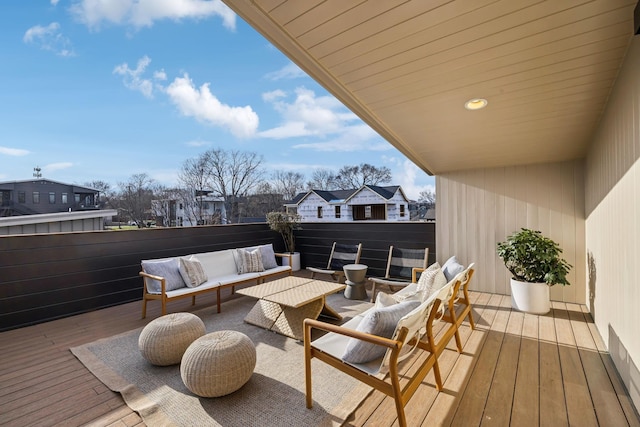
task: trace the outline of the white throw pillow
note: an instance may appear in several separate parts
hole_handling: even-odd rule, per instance
[[[453,279],[458,274],[464,271],[465,267],[457,260],[456,256],[452,256],[443,264],[442,269],[447,280],[447,283]]]
[[[440,289],[448,283],[448,281],[439,263],[436,262],[428,267],[421,275],[417,284],[417,293],[422,295],[422,301],[426,300],[432,293]]]
[[[238,255],[238,273],[243,274],[251,272],[260,272],[264,271],[264,267],[262,261],[262,255],[259,248],[253,250],[239,249],[237,253]]]
[[[412,300],[400,302],[387,307],[377,308],[375,307],[370,309],[359,324],[356,330],[362,332],[387,338],[392,338],[398,322],[402,317],[420,305],[420,301]],[[350,338],[342,358],[343,361],[351,363],[365,363],[376,359],[383,356],[386,351],[386,347],[381,346],[370,343],[354,338]]]
[[[185,287],[185,283],[179,271],[179,262],[177,258],[173,258],[165,260],[144,260],[141,262],[143,271],[149,274],[165,278],[166,285],[165,290],[168,291]],[[153,280],[146,280],[149,287],[148,291],[154,293],[161,293],[161,285],[159,281]]]
[[[196,287],[208,280],[206,273],[205,273],[201,263],[195,256],[192,256],[188,258],[180,258],[180,266],[179,271],[183,280],[188,287]]]
[[[383,292],[379,292],[376,296],[375,307],[377,308],[381,308],[390,306],[398,303],[398,301],[392,296]]]

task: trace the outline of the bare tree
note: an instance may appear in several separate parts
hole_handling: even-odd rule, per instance
[[[339,171],[336,178],[336,181],[338,188],[343,190],[350,189],[357,189],[364,185],[377,185],[390,182],[392,177],[390,169],[384,166],[378,167],[364,163],[357,166],[343,166]]]
[[[247,217],[258,217],[265,218],[268,212],[276,210],[282,210],[284,199],[281,193],[278,193],[270,183],[266,182],[262,182],[256,186],[256,188],[253,193],[246,198],[246,202],[244,207],[244,211]]]
[[[95,181],[85,182],[84,186],[98,190],[99,190],[100,194],[98,200],[96,200],[96,204],[102,209],[111,206],[109,201],[113,198],[114,194],[109,183],[99,180],[93,180]]]
[[[127,182],[122,182],[118,184],[120,191],[118,194],[118,208],[130,219],[136,222],[139,227],[146,227],[147,221],[151,216],[151,206],[154,193],[159,190],[159,185],[145,173],[132,175]]]
[[[197,223],[204,223],[203,212],[203,203],[198,203],[198,197],[203,198],[201,197],[211,190],[211,181],[212,175],[211,166],[208,161],[208,157],[206,153],[196,158],[188,159],[184,162],[181,170],[178,176],[178,180],[184,190],[181,192],[180,197],[184,205],[184,210],[188,213],[187,217],[190,222],[192,218],[196,218]]]
[[[436,200],[436,196],[435,192],[429,189],[427,189],[420,192],[419,195],[418,201],[420,204],[424,204],[427,209],[430,209],[435,207]]]
[[[206,152],[203,155],[211,173],[210,180],[210,184],[215,194],[222,196],[225,200],[227,213],[227,219],[231,222],[239,222],[240,217],[239,204],[239,199],[248,195],[261,180],[264,173],[261,167],[264,158],[253,152],[231,151],[227,151],[220,149],[214,149]]]
[[[273,172],[271,177],[273,182],[273,192],[281,194],[285,200],[291,200],[300,192],[304,189],[304,175],[297,172],[287,171],[287,172],[278,170],[278,171]]]
[[[336,189],[336,177],[331,170],[327,169],[315,169],[312,175],[312,179],[307,184],[307,189],[310,190],[316,189],[317,190],[331,190]]]

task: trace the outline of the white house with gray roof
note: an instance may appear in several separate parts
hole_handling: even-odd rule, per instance
[[[287,212],[295,212],[300,215],[302,222],[341,222],[375,220],[382,221],[409,221],[409,201],[400,186],[382,186],[365,185],[357,189],[328,191],[324,190],[311,190],[305,193],[301,193],[285,204]]]

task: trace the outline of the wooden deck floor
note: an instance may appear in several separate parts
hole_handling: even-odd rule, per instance
[[[544,316],[526,315],[511,310],[509,297],[473,292],[474,316],[478,327],[473,332],[466,323],[461,331],[465,352],[458,354],[453,345],[439,358],[445,389],[439,393],[434,389],[434,375],[430,374],[406,407],[409,425],[496,426],[640,426],[640,420],[585,307],[573,304],[555,303],[551,314]],[[139,416],[125,405],[120,395],[109,390],[87,370],[69,351],[71,347],[140,327],[159,316],[159,304],[150,303],[147,320],[140,319],[140,303],[132,303],[7,332],[0,333],[0,426],[96,425],[101,426],[139,426],[144,424]],[[356,426],[397,426],[393,402],[374,391],[345,424]],[[199,297],[198,305],[191,307],[189,299],[168,304],[170,312],[194,310],[215,305],[215,296]],[[244,298],[227,294],[226,298]],[[405,369],[413,368],[410,361]]]

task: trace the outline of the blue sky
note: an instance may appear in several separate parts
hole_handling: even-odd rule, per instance
[[[212,148],[257,152],[264,156],[264,169],[302,172],[308,179],[315,168],[338,170],[342,165],[365,163],[391,168],[394,184],[402,185],[409,197],[417,198],[419,191],[434,187],[434,178],[425,174],[333,97],[221,2],[192,0],[3,0],[0,6],[0,35],[0,180],[29,180],[38,165],[44,178],[79,184],[100,179],[115,187],[135,173],[145,173],[164,185],[172,186],[184,161]]]

